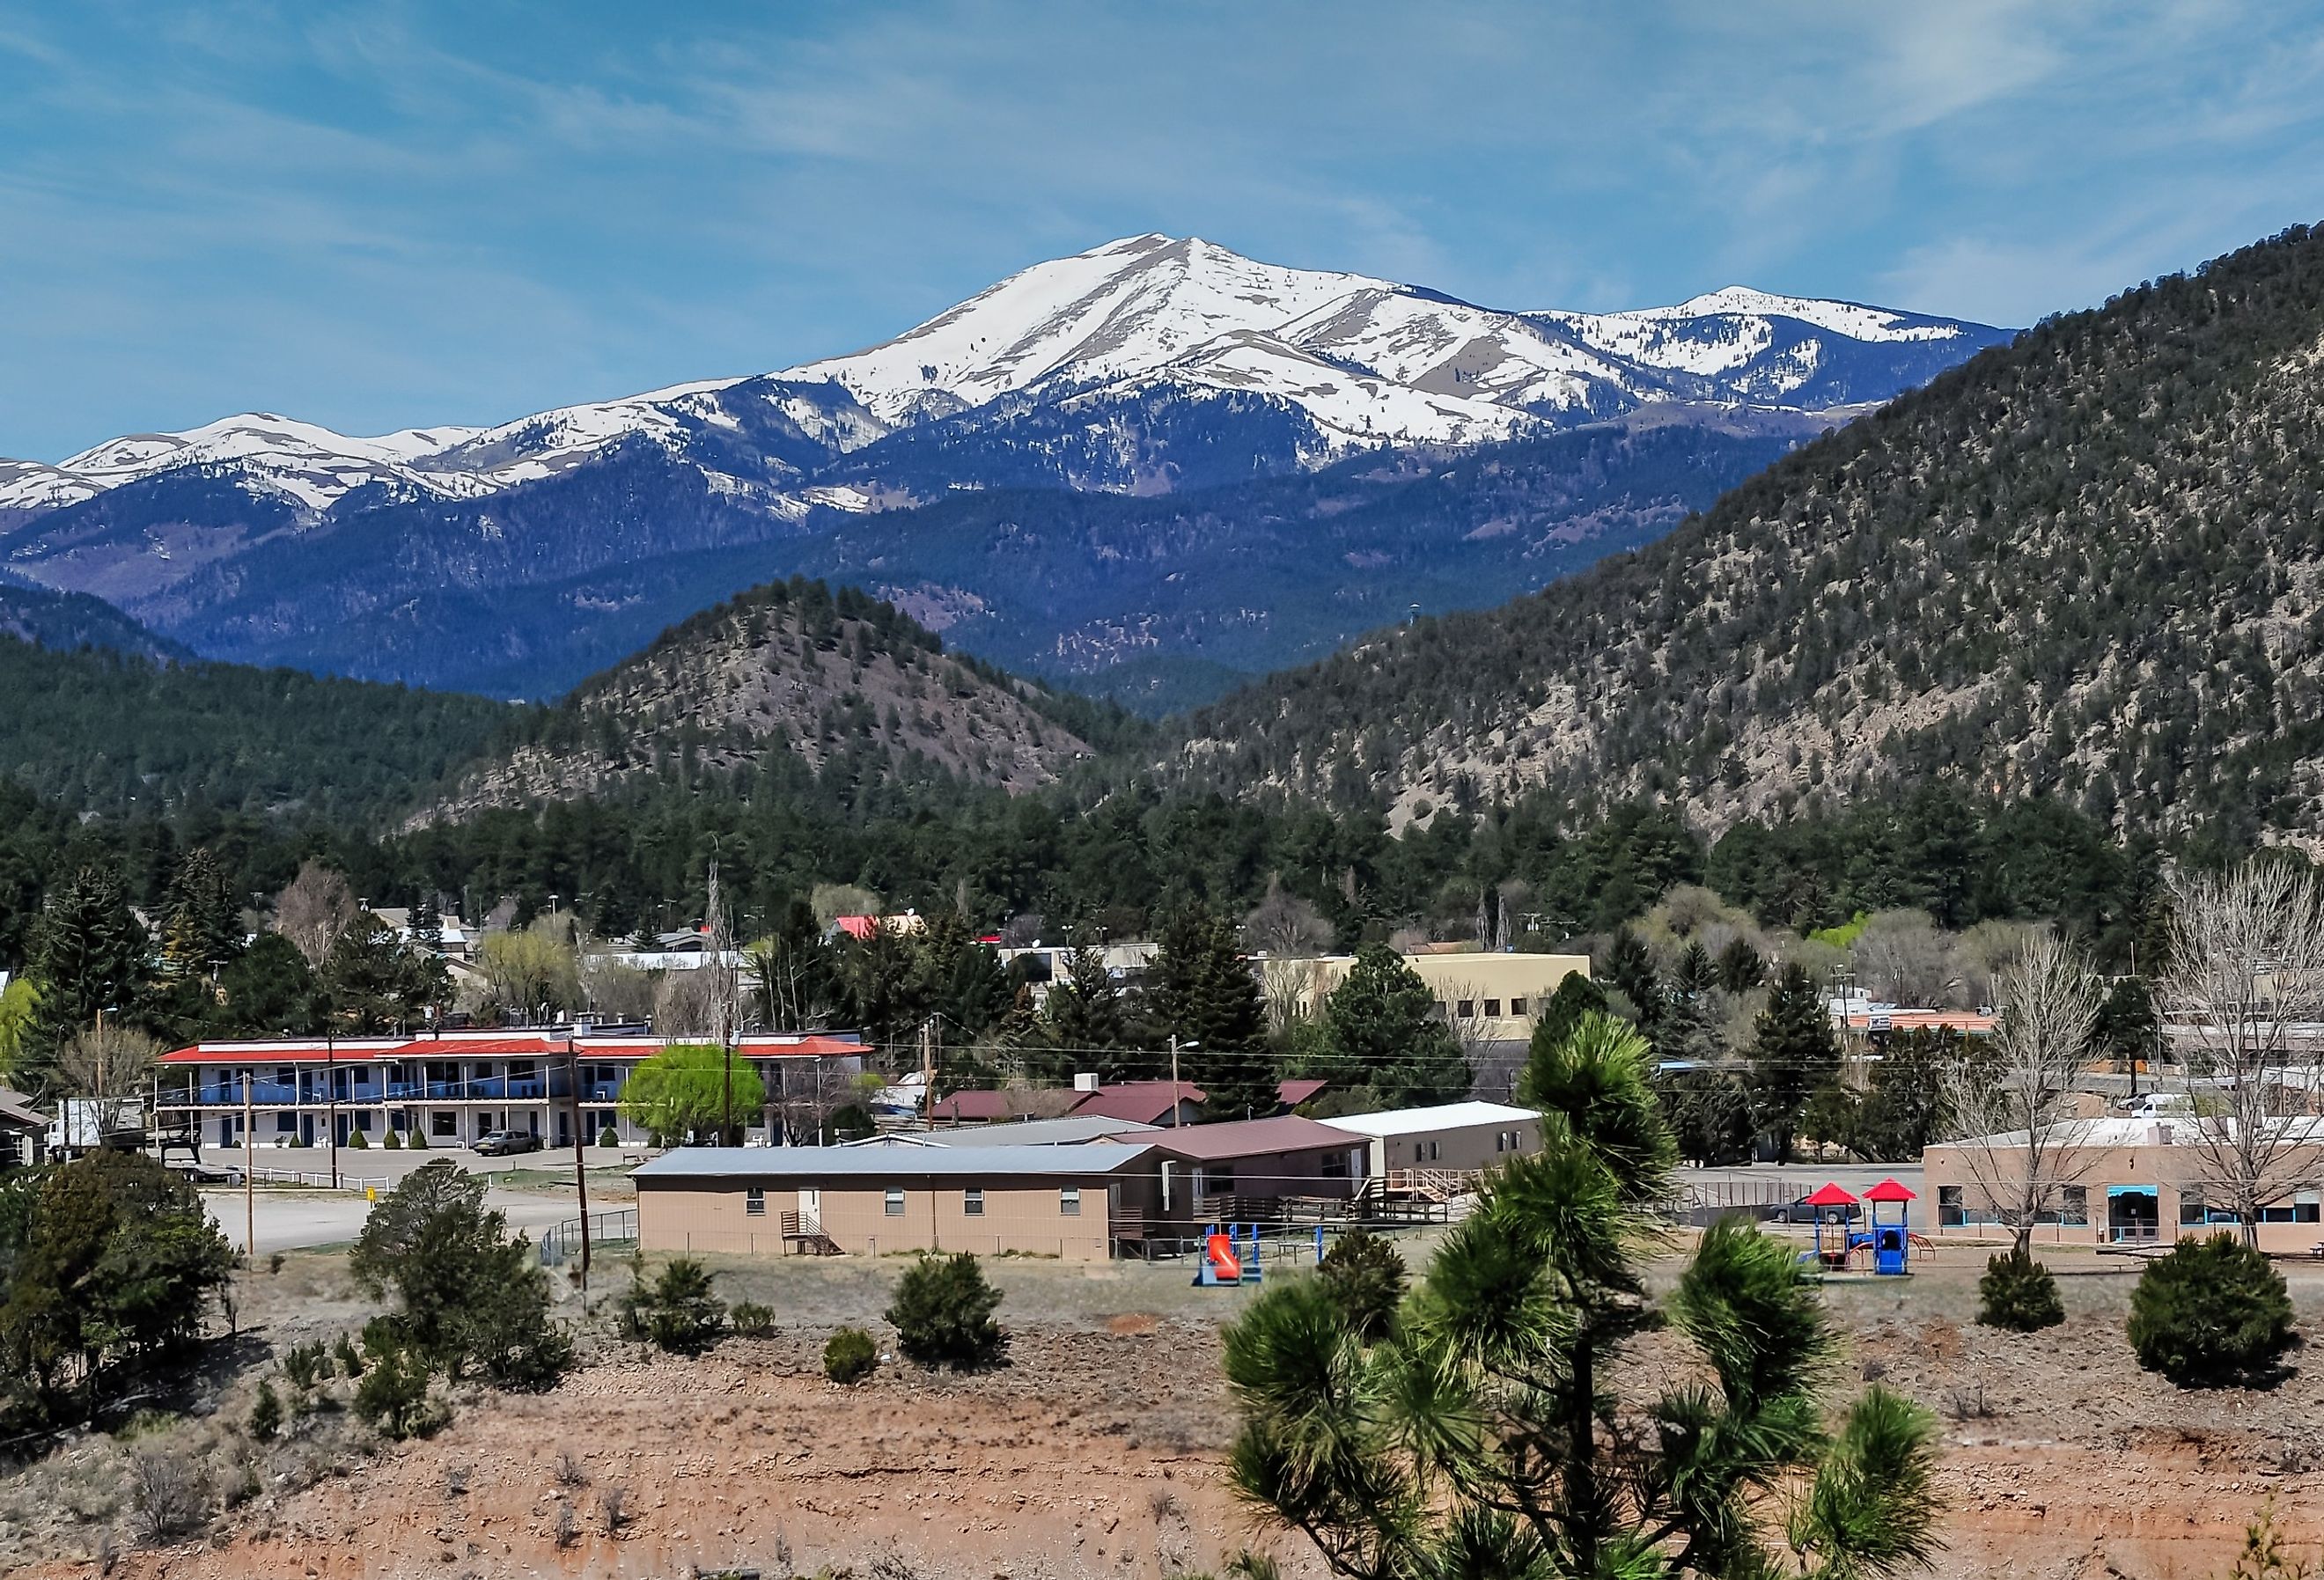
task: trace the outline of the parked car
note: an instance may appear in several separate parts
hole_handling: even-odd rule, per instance
[[[241,1186],[244,1182],[244,1170],[235,1167],[217,1167],[196,1163],[180,1166],[179,1171],[189,1182],[198,1186]]]
[[[537,1134],[510,1131],[494,1131],[477,1139],[473,1150],[481,1157],[503,1157],[541,1150],[542,1141]]]

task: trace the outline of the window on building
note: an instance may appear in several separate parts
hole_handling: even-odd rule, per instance
[[[290,1132],[296,1129],[296,1117],[292,1113],[282,1112],[276,1114],[276,1129],[278,1132]]]
[[[1062,1216],[1079,1216],[1081,1212],[1081,1189],[1076,1185],[1059,1187],[1059,1212]]]
[[[765,1190],[761,1187],[747,1187],[745,1204],[746,1215],[764,1216],[766,1209]]]
[[[1513,1016],[1525,1016],[1527,1012],[1527,999],[1522,996],[1511,997],[1509,1003],[1509,1013]]]
[[[1350,1164],[1348,1153],[1341,1150],[1324,1153],[1320,1160],[1319,1170],[1321,1177],[1327,1178],[1346,1178],[1350,1173]]]
[[[374,1116],[370,1111],[361,1111],[353,1115],[353,1128],[356,1131],[368,1133],[374,1127],[373,1122]]]
[[[1432,1161],[1441,1160],[1441,1142],[1433,1140],[1425,1143],[1427,1160]]]
[[[2089,1220],[2088,1189],[2086,1186],[2070,1185],[2061,1187],[2059,1218],[2061,1224],[2069,1225],[2088,1225]]]
[[[884,1202],[884,1214],[888,1216],[902,1216],[905,1211],[905,1191],[899,1187],[890,1187],[885,1190]]]
[[[963,1211],[965,1216],[982,1216],[984,1211],[984,1190],[981,1187],[968,1187],[964,1190]]]
[[[1473,1016],[1475,1012],[1475,1000],[1462,999],[1458,1001],[1456,1012],[1459,1017],[1467,1018]]]
[[[431,1113],[429,1129],[431,1136],[443,1137],[453,1137],[456,1135],[456,1115],[449,1112],[438,1111]]]
[[[2296,1221],[2294,1215],[2295,1209],[2292,1204],[2279,1204],[2266,1206],[2259,1210],[2259,1221],[2264,1223],[2289,1223]]]
[[[2206,1223],[2208,1216],[2204,1199],[2200,1190],[2181,1189],[2179,1195],[2181,1225],[2200,1225]]]
[[[1487,998],[1484,1002],[1483,1014],[1488,1018],[1499,1018],[1501,1014],[1500,1001],[1497,998]]]
[[[2294,1198],[2295,1222],[2314,1223],[2319,1221],[2319,1203],[2324,1201],[2324,1193],[2311,1190],[2296,1193]]]
[[[1963,1189],[1960,1185],[1940,1185],[1938,1188],[1938,1221],[1940,1225],[1948,1227],[1961,1226],[1964,1222]]]

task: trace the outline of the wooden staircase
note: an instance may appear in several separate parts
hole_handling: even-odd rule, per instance
[[[817,1218],[794,1211],[780,1214],[780,1232],[786,1253],[827,1256],[843,1254],[842,1248],[825,1233]]]

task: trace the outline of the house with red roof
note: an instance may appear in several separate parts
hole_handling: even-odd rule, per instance
[[[576,1123],[583,1141],[593,1141],[610,1128],[624,1144],[642,1144],[645,1134],[618,1111],[622,1088],[641,1062],[678,1039],[548,1029],[508,1030],[449,1030],[422,1037],[296,1038],[203,1041],[161,1055],[156,1090],[157,1121],[166,1126],[184,1125],[206,1145],[243,1148],[245,1113],[253,1145],[349,1145],[357,1134],[377,1146],[393,1132],[405,1145],[420,1137],[431,1147],[462,1147],[493,1131],[539,1135],[546,1145],[571,1146]],[[785,1088],[785,1072],[840,1063],[843,1073],[859,1073],[868,1047],[853,1032],[746,1034],[734,1046],[738,1065],[756,1068],[770,1095]]]

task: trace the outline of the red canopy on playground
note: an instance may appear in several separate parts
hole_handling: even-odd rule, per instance
[[[1827,1183],[1805,1198],[1805,1205],[1816,1207],[1850,1206],[1858,1205],[1858,1199],[1835,1183]]]
[[[1917,1199],[1915,1193],[1892,1178],[1882,1180],[1866,1193],[1866,1200],[1877,1203],[1901,1203]]]

